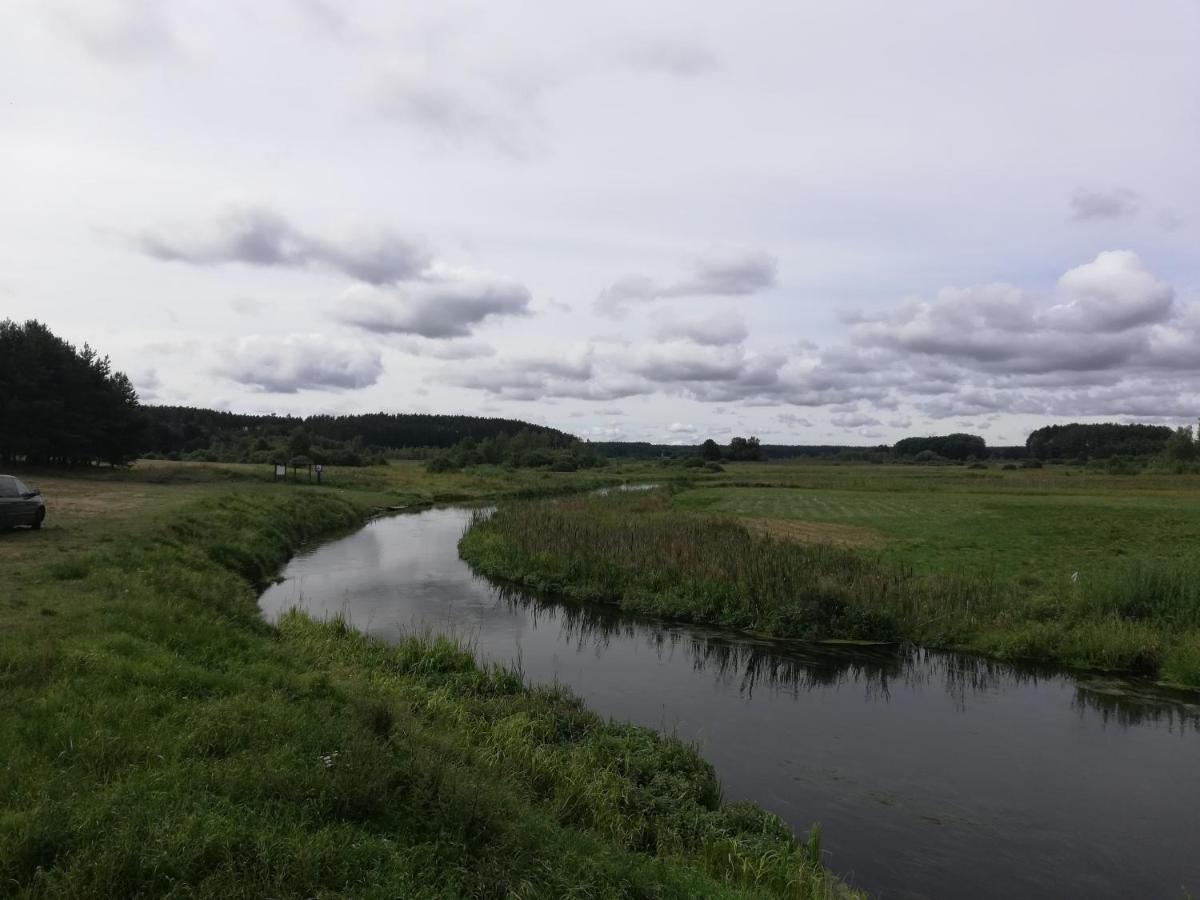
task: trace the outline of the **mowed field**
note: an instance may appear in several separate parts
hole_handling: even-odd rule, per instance
[[[1200,545],[1200,477],[1155,475],[1121,476],[1058,468],[1013,471],[889,466],[852,467],[776,464],[732,467],[723,483],[675,494],[677,508],[739,518],[778,536],[864,548],[890,560],[910,564],[920,573],[942,572],[1010,580],[1030,588],[1071,578],[1073,573],[1095,574],[1113,570],[1132,559],[1168,562],[1195,560]]]

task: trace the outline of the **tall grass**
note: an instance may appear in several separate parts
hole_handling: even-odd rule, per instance
[[[788,541],[749,530],[735,520],[674,509],[667,491],[503,505],[494,514],[478,513],[460,543],[461,554],[481,572],[530,587],[586,600],[615,603],[631,611],[739,628],[790,638],[900,641],[1160,675],[1179,683],[1200,686],[1200,566],[1135,562],[1116,573],[1045,586],[1035,594],[1015,583],[973,573],[920,573],[866,551]]]
[[[603,722],[564,692],[526,689],[514,672],[477,667],[468,651],[448,640],[429,636],[387,646],[369,641],[339,620],[320,624],[293,612],[271,628],[258,615],[253,587],[303,541],[363,519],[370,499],[332,491],[260,490],[248,495],[225,488],[187,507],[165,524],[124,530],[94,552],[24,568],[14,576],[19,593],[3,599],[0,665],[0,895],[22,897],[196,896],[201,897],[832,897],[847,893],[775,817],[753,807],[722,804],[713,771],[690,747],[640,728]]]

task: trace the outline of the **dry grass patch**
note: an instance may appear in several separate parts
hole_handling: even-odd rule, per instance
[[[841,547],[876,549],[883,546],[887,539],[882,533],[867,527],[834,523],[770,518],[746,518],[739,520],[753,532],[792,542],[810,544],[823,544]]]

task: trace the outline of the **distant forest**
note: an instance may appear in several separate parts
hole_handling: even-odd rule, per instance
[[[352,466],[381,462],[390,457],[430,458],[435,450],[449,450],[463,443],[526,435],[523,443],[553,450],[569,448],[578,443],[577,438],[562,431],[517,420],[456,415],[406,414],[379,413],[341,416],[320,415],[305,417],[242,414],[179,406],[145,406],[149,427],[147,454],[172,459],[233,462],[309,461]]]
[[[1156,455],[1164,452],[1175,430],[1166,426],[1110,423],[1096,424],[1072,423],[1042,427],[1032,432],[1027,439],[1026,446],[1030,456],[1041,459],[1105,459],[1117,456],[1139,457]]]

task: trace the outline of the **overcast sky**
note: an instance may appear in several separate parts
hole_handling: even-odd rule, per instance
[[[557,426],[587,438],[688,442],[755,433],[768,442],[873,444],[907,435],[968,429],[995,443],[1020,443],[1031,428],[1056,420],[1188,421],[1200,413],[1200,4],[1197,0],[944,2],[425,3],[271,0],[242,3],[136,0],[5,0],[0,31],[0,317],[40,319],[69,340],[92,343],[130,374],[144,401],[278,413],[412,411],[506,415]]]

